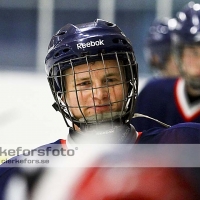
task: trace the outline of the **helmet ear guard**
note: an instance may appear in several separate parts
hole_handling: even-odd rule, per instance
[[[75,123],[78,127],[89,126],[96,124],[119,121],[119,122],[124,123],[128,122],[134,114],[135,101],[137,96],[138,84],[138,68],[132,47],[130,42],[118,27],[114,24],[101,20],[97,20],[92,23],[82,24],[75,26],[69,24],[60,29],[50,42],[48,53],[45,61],[46,65],[46,70],[48,77],[48,79],[52,93],[56,102],[52,105],[56,110],[61,112],[65,120],[66,124],[70,127],[66,120],[71,120],[73,126]],[[75,74],[74,70],[78,65],[86,64],[97,61],[102,61],[103,64],[107,60],[116,60],[119,68],[124,68],[126,77],[125,78],[126,83],[128,86],[128,94],[124,98],[123,102],[125,109],[123,112],[117,113],[111,110],[111,114],[105,114],[103,119],[97,115],[89,118],[84,116],[79,120],[75,118],[70,111],[70,107],[67,102],[62,100],[62,96],[67,92],[65,88],[64,79],[65,76],[64,71],[71,68]],[[120,60],[124,64],[118,64]],[[79,107],[80,111],[81,107]]]

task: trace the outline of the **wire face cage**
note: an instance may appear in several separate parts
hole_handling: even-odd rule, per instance
[[[69,120],[74,124],[78,125],[78,127],[84,127],[87,131],[89,127],[96,125],[99,125],[107,123],[115,124],[115,122],[123,124],[133,117],[133,113],[138,87],[138,83],[137,64],[133,52],[116,52],[112,53],[103,53],[96,55],[89,55],[57,63],[53,66],[50,74],[48,77],[52,92],[58,106],[59,110],[63,115],[65,119]]]

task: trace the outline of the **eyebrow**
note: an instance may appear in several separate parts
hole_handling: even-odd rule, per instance
[[[108,77],[117,76],[121,77],[120,73],[119,72],[117,73],[118,72],[114,73],[113,72],[106,74],[102,77],[104,78]],[[91,76],[89,75],[87,76],[83,77],[85,76],[81,77],[78,77],[74,80],[78,81],[89,80],[91,79]]]

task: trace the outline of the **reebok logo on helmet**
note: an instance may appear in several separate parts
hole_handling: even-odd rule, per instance
[[[77,45],[77,49],[82,49],[96,46],[100,46],[104,45],[104,40],[98,39],[100,40],[94,41],[90,41],[86,43],[78,43]]]

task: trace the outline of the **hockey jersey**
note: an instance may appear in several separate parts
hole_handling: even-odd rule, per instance
[[[139,113],[145,115],[163,122],[169,125],[174,125],[178,123],[187,122],[200,122],[200,99],[194,102],[195,103],[190,103],[186,94],[185,89],[185,81],[181,78],[162,78],[156,79],[150,81],[143,89],[140,93],[137,100],[135,109],[135,113]],[[130,121],[138,131],[147,130],[154,127],[162,127],[162,125],[153,120],[147,118],[141,117],[135,118]]]
[[[136,144],[200,144],[200,123],[181,123],[168,128],[154,128],[140,133],[136,141]],[[5,190],[6,192],[7,185],[11,179],[15,176],[24,176],[24,172],[23,172],[21,167],[15,167],[17,166],[11,167],[4,167],[7,165],[3,164],[0,167],[0,200],[4,200],[5,198]],[[28,190],[31,190],[35,183],[37,183],[39,177],[42,172],[43,168],[42,168],[37,171],[37,173],[29,174],[27,172],[30,181],[28,185]],[[39,147],[39,149],[47,151],[49,147],[50,148],[55,149],[62,146],[64,144],[65,146],[66,141],[64,140],[60,140],[60,139],[55,142]],[[12,159],[19,160],[22,158],[19,156],[16,157]]]

